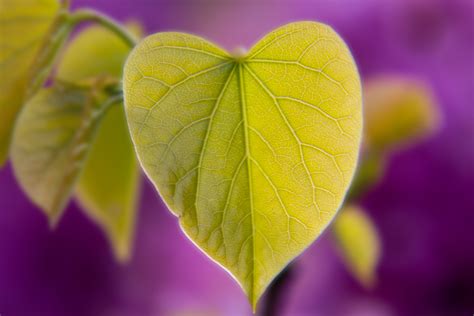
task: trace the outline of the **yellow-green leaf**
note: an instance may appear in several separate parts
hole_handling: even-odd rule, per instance
[[[182,229],[195,244],[232,274],[242,287],[254,307],[271,280],[294,258],[317,238],[335,215],[350,183],[357,161],[362,126],[360,81],[354,61],[343,40],[328,26],[312,22],[300,22],[286,25],[270,33],[252,48],[248,54],[232,57],[216,46],[196,36],[178,33],[159,33],[148,37],[137,46],[127,60],[124,76],[125,107],[133,140],[142,166],[173,213],[177,215]]]
[[[437,129],[439,121],[439,115],[436,102],[432,93],[427,85],[417,80],[400,76],[379,76],[368,80],[364,87],[364,101],[365,139],[370,150],[384,150],[412,142],[432,133]]]
[[[57,222],[71,194],[74,184],[83,165],[97,121],[94,109],[95,102],[89,91],[72,86],[57,85],[40,91],[28,101],[18,118],[12,139],[11,153],[13,169],[16,177],[24,191],[32,201],[46,213],[52,225]]]
[[[117,104],[106,113],[101,123],[82,174],[77,185],[76,195],[84,210],[102,227],[109,239],[118,259],[123,260],[128,259],[133,238],[135,218],[137,210],[136,201],[139,173],[136,157],[125,120],[124,110],[122,105]],[[124,42],[113,33],[103,27],[95,26],[85,30],[78,35],[67,49],[63,59],[58,67],[58,77],[63,80],[76,82],[93,79],[99,76],[108,76],[115,77],[119,80],[126,57],[131,49]]]
[[[362,284],[368,287],[373,286],[376,280],[376,267],[380,257],[381,247],[377,231],[371,219],[359,207],[352,205],[348,205],[343,208],[335,221],[333,227],[333,231],[340,247],[342,256],[347,267]]]
[[[77,185],[77,197],[87,213],[105,230],[118,259],[125,260],[129,259],[134,230],[135,219],[137,210],[136,199],[138,191],[138,185],[139,175],[135,153],[133,149],[128,131],[124,126],[125,122],[123,107],[115,106],[109,110],[101,123],[82,174]]]
[[[79,33],[67,48],[57,70],[57,77],[63,80],[76,82],[95,78],[99,76],[107,76],[120,78],[122,75],[122,71],[125,60],[131,49],[124,41],[109,30],[101,26],[91,26]],[[132,31],[135,33],[139,32],[136,25]]]
[[[13,126],[18,112],[24,100],[24,96],[29,83],[31,67],[46,35],[54,20],[59,8],[59,2],[55,0],[0,0],[0,76],[1,80],[0,85],[0,167],[4,163],[7,157]]]

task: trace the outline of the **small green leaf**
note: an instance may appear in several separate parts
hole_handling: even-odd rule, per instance
[[[123,107],[117,106],[110,109],[101,123],[98,132],[77,187],[77,197],[87,213],[104,229],[114,248],[117,258],[124,260],[129,259],[131,244],[133,237],[135,220],[137,209],[137,196],[139,175],[135,153],[133,149],[128,131],[125,127],[125,117]]]
[[[127,61],[124,74],[125,107],[133,141],[142,166],[173,213],[177,215],[182,229],[197,246],[231,273],[246,293],[254,308],[259,298],[275,276],[318,237],[337,212],[352,178],[357,161],[362,128],[361,91],[359,76],[350,52],[340,37],[328,26],[312,22],[300,22],[286,25],[270,33],[251,49],[248,54],[232,57],[216,46],[196,36],[178,33],[159,33],[148,37],[134,49]]]
[[[333,231],[340,247],[342,256],[348,268],[353,274],[364,286],[369,287],[373,286],[376,280],[376,267],[380,257],[381,247],[377,231],[372,221],[359,207],[352,205],[348,205],[341,210],[334,223],[333,227]]]
[[[113,246],[118,259],[125,260],[129,258],[133,236],[135,219],[137,210],[136,199],[138,191],[139,174],[138,165],[126,122],[123,106],[117,105],[109,110],[105,115],[101,123],[82,174],[77,186],[77,197],[84,210],[103,228]],[[94,79],[101,76],[120,77],[125,59],[131,49],[123,41],[110,31],[102,27],[96,26],[86,29],[78,35],[66,50],[64,57],[59,66],[57,76],[62,80],[76,82]]]
[[[109,30],[101,26],[91,26],[80,33],[69,45],[58,67],[57,73],[57,77],[63,80],[75,82],[91,79],[101,76],[107,76],[121,78],[124,62],[131,49],[124,41]],[[136,26],[131,30],[135,33],[139,32]]]
[[[370,150],[383,151],[394,147],[413,142],[421,138],[431,134],[438,128],[440,119],[436,102],[432,93],[428,86],[421,82],[413,79],[399,76],[381,76],[370,79],[364,86],[364,102],[365,140]]]
[[[23,189],[30,199],[46,213],[52,226],[57,222],[65,206],[71,195],[72,189],[84,162],[96,124],[95,100],[89,91],[73,86],[57,85],[49,88],[40,90],[25,106],[19,115],[12,140],[11,152],[13,169],[16,177]]]
[[[0,83],[0,167],[6,161],[13,127],[17,114],[24,101],[25,94],[31,77],[32,68],[35,59],[59,9],[59,2],[55,0],[0,0],[0,75],[2,79]]]

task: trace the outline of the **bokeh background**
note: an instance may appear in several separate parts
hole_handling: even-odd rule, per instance
[[[73,6],[98,9],[121,21],[133,18],[142,22],[149,33],[168,30],[178,30],[202,35],[228,49],[243,45],[248,47],[271,29],[290,21],[313,20],[328,23],[340,33],[350,46],[364,80],[379,74],[392,73],[416,77],[430,85],[437,99],[443,120],[438,133],[425,141],[393,155],[387,172],[381,183],[364,197],[362,202],[379,230],[383,251],[377,271],[378,283],[372,290],[364,289],[346,270],[334,247],[330,234],[326,233],[297,260],[278,304],[278,316],[335,315],[417,315],[473,315],[474,309],[474,2],[470,0],[263,0],[167,0],[75,0]],[[181,232],[175,219],[167,210],[150,184],[145,179],[132,260],[126,266],[117,263],[103,233],[72,202],[55,232],[49,229],[46,218],[26,198],[14,180],[11,170],[8,166],[0,172],[0,312],[1,316],[60,315],[74,316],[251,315],[250,307],[239,287],[226,272],[210,261],[191,244]]]

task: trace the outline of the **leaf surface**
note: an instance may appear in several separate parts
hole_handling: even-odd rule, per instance
[[[135,220],[137,209],[136,199],[138,191],[139,173],[136,156],[130,137],[125,119],[124,109],[122,105],[114,105],[105,115],[101,122],[87,161],[76,188],[76,196],[83,208],[104,230],[113,246],[117,257],[121,260],[128,260],[133,237]],[[102,76],[109,76],[119,79],[126,57],[131,49],[119,38],[105,28],[96,26],[88,28],[79,34],[67,49],[63,59],[58,67],[58,77],[66,81],[77,82],[89,80]]]
[[[376,279],[376,267],[380,257],[381,248],[378,233],[371,219],[359,207],[352,205],[348,205],[343,208],[333,224],[333,231],[340,247],[342,256],[348,268],[361,283],[368,287],[373,286]]]
[[[359,76],[350,52],[338,35],[328,26],[312,22],[300,22],[286,25],[270,33],[252,48],[247,56],[232,57],[216,46],[196,36],[178,33],[159,33],[148,37],[137,46],[127,60],[124,75],[125,107],[133,141],[142,166],[173,213],[179,217],[180,226],[189,238],[210,257],[230,272],[243,288],[254,308],[258,300],[273,278],[294,258],[318,237],[334,216],[342,201],[352,177],[356,165],[361,134],[361,96]]]
[[[84,163],[97,122],[94,107],[94,100],[89,91],[72,86],[56,85],[49,88],[40,90],[25,106],[18,118],[12,141],[11,151],[13,168],[15,175],[21,186],[30,199],[46,213],[52,225],[57,222],[70,196],[75,183]]]
[[[59,0],[0,0],[0,76],[1,80],[0,85],[0,167],[6,161],[12,130],[18,112],[24,100],[24,96],[30,77],[30,71],[36,56],[48,31],[52,24],[59,9]]]

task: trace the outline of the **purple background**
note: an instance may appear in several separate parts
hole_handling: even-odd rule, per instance
[[[308,19],[329,23],[345,38],[352,50],[364,78],[381,73],[391,73],[413,75],[425,80],[432,86],[440,104],[443,120],[440,132],[429,140],[394,156],[384,181],[362,200],[379,229],[383,244],[383,255],[378,270],[379,284],[371,291],[362,289],[346,271],[327,232],[297,260],[295,270],[278,307],[281,315],[472,315],[474,311],[474,82],[474,49],[473,0],[448,0],[444,1],[412,0],[327,0],[231,1],[217,0],[197,1],[107,0],[96,1],[76,0],[74,6],[96,8],[120,20],[135,18],[143,22],[148,32],[176,30],[200,34],[229,49],[242,44],[249,46],[272,28],[291,21]],[[80,316],[126,316],[177,315],[186,311],[191,315],[250,315],[250,307],[238,286],[227,274],[198,251],[179,230],[176,220],[166,209],[149,183],[144,186],[133,258],[125,267],[117,264],[105,239],[99,229],[72,204],[68,209],[57,230],[49,231],[46,218],[23,196],[8,167],[0,172],[0,315],[5,316],[55,315]]]

